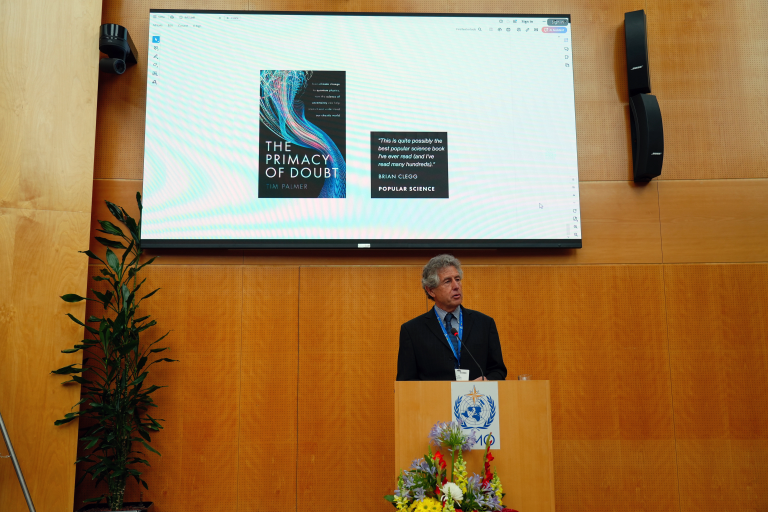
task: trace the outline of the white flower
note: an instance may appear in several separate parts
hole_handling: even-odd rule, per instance
[[[445,501],[446,497],[450,496],[454,503],[460,503],[463,498],[463,494],[461,489],[456,484],[451,482],[447,482],[442,488],[443,497],[443,501]]]

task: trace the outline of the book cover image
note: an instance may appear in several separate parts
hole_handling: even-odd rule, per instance
[[[346,77],[343,71],[265,70],[260,71],[259,158],[259,198],[346,198]]]

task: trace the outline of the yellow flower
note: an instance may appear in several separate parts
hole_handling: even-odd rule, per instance
[[[414,505],[417,505],[413,512],[438,512],[442,510],[442,505],[439,501],[434,498],[427,497],[423,500],[414,502]]]
[[[491,482],[491,487],[494,491],[501,504],[503,492],[501,482],[498,476],[497,472],[494,472],[494,476]]]

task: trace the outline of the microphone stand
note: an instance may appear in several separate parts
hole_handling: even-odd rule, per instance
[[[0,429],[6,445],[15,470],[27,504],[27,506],[30,512],[35,512],[35,510],[29,491],[27,487],[19,464],[17,459],[9,436],[1,414],[0,415]]]
[[[487,380],[485,377],[484,373],[482,368],[474,357],[469,350],[463,343],[461,339],[462,338],[459,338],[457,329],[455,327],[451,329],[451,334],[457,337],[462,344],[462,348],[466,348],[467,352],[478,367],[480,371],[481,375],[483,381]]]

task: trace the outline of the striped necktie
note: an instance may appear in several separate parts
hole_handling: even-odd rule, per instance
[[[459,358],[459,342],[458,337],[452,334],[452,327],[451,323],[454,316],[452,313],[447,313],[444,319],[444,325],[449,338],[453,347],[454,352],[458,361]]]

